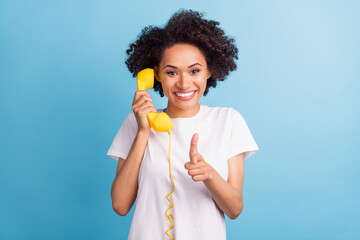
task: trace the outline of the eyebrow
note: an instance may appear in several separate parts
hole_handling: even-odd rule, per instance
[[[164,68],[169,67],[177,69],[177,67],[172,65],[167,65],[162,69],[166,69]],[[195,63],[191,65],[187,68],[190,68],[196,65],[200,65],[201,67],[203,66],[199,63]]]

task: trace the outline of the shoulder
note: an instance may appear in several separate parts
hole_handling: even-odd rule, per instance
[[[245,121],[241,113],[235,109],[231,107],[209,107],[204,105],[203,108],[202,121],[207,122],[211,122],[209,123],[214,124],[223,125],[230,128],[235,125],[244,125]]]
[[[128,113],[124,121],[125,122],[134,122],[132,121],[136,120],[135,116],[133,112],[129,112],[131,113]]]
[[[203,113],[207,114],[211,113],[209,114],[223,114],[228,112],[230,108],[224,107],[210,107],[206,105],[201,105]]]
[[[126,117],[123,123],[124,126],[131,129],[132,131],[136,131],[137,129],[137,124],[135,116],[133,112],[130,112]]]

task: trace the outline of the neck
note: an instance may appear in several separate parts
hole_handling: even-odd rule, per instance
[[[198,113],[200,109],[200,104],[198,103],[197,105],[190,109],[181,109],[171,106],[168,102],[167,108],[163,111],[171,118],[186,118],[195,116]]]

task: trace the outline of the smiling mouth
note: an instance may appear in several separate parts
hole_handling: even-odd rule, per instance
[[[196,91],[193,91],[184,93],[176,92],[175,93],[176,95],[180,97],[188,97],[194,94],[195,92]]]

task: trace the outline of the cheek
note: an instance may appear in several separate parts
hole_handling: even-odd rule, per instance
[[[202,76],[201,77],[198,81],[198,85],[205,89],[207,84],[207,77],[206,79],[207,75],[204,75]]]
[[[172,86],[171,82],[170,82],[166,80],[165,80],[161,82],[162,86],[164,92],[168,92],[171,91]]]

